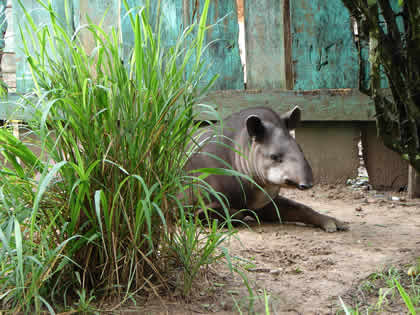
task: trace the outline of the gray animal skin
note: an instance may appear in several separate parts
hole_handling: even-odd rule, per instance
[[[232,169],[250,177],[267,192],[267,194],[250,181],[235,176],[219,175],[210,175],[205,180],[214,190],[222,193],[227,198],[231,215],[240,220],[247,215],[253,216],[253,212],[237,210],[248,209],[257,214],[260,221],[279,222],[277,211],[271,199],[276,203],[282,221],[291,222],[298,222],[319,227],[328,232],[349,229],[346,224],[332,217],[318,213],[309,207],[279,195],[281,188],[295,188],[303,190],[311,188],[313,184],[313,173],[299,146],[290,134],[291,130],[295,129],[300,120],[301,110],[297,107],[280,116],[270,108],[258,107],[243,110],[230,116],[223,121],[222,125],[207,127],[197,135],[196,142],[201,146],[189,159],[186,165],[186,170],[190,171],[202,168],[228,168],[227,163]],[[217,213],[224,214],[223,206],[214,198],[207,206]]]

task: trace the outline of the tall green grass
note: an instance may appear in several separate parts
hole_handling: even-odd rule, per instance
[[[7,126],[0,130],[0,149],[5,161],[1,167],[0,200],[0,304],[3,308],[29,313],[47,309],[52,313],[58,309],[88,309],[87,303],[96,296],[117,297],[122,301],[146,289],[156,293],[172,289],[171,272],[181,269],[184,275],[175,283],[187,297],[201,268],[224,255],[217,250],[230,232],[221,232],[215,223],[206,234],[177,197],[185,187],[183,166],[188,156],[186,152],[187,145],[196,129],[193,104],[210,87],[199,83],[207,65],[201,60],[209,1],[205,2],[199,23],[189,26],[181,33],[175,46],[163,45],[159,24],[152,26],[144,8],[128,11],[136,44],[129,60],[123,60],[122,44],[118,28],[106,33],[101,25],[88,24],[82,26],[73,34],[67,34],[66,21],[62,21],[52,9],[51,2],[38,1],[49,14],[50,21],[42,27],[36,26],[30,13],[24,9],[26,22],[22,27],[30,36],[22,40],[33,77],[35,89],[22,97],[23,104],[34,109],[33,120],[28,122],[29,130],[21,140],[15,138]],[[79,37],[83,31],[95,39],[96,46],[91,52],[85,49]],[[36,156],[30,149],[35,137],[41,154]],[[31,145],[24,140],[31,136]]]

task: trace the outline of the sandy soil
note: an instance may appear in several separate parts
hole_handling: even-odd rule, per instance
[[[263,313],[263,295],[264,289],[270,297],[269,302],[272,314],[335,314],[339,308],[338,296],[347,296],[363,279],[387,266],[404,263],[414,263],[416,257],[420,257],[420,200],[406,200],[404,193],[357,190],[349,186],[329,186],[316,186],[310,191],[285,191],[284,195],[290,198],[304,203],[319,211],[350,223],[350,230],[345,232],[327,233],[317,228],[287,224],[268,224],[261,225],[251,222],[251,230],[244,227],[239,228],[238,239],[232,240],[229,245],[231,255],[243,259],[242,265],[245,269],[250,283],[257,297],[253,307],[254,312],[258,314]],[[249,303],[247,290],[239,276],[230,274],[225,266],[212,266],[213,277],[196,292],[197,296],[190,304],[172,303],[150,306],[146,312],[152,314],[195,314],[199,313],[232,314],[238,313],[235,302],[245,314]]]

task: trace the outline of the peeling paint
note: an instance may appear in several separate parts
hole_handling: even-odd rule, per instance
[[[285,57],[283,13],[284,0],[247,0],[245,3],[245,21],[247,80],[247,88],[255,89],[286,88]]]
[[[324,88],[358,88],[358,78],[359,68],[358,53],[349,27],[351,22],[349,13],[340,0],[331,0],[327,2],[323,0],[293,0],[291,4],[291,12],[292,52],[294,79],[294,90],[306,90]]]
[[[203,60],[206,60],[211,66],[202,83],[206,85],[215,74],[219,74],[219,77],[213,86],[212,90],[237,89],[243,89],[244,83],[243,71],[240,57],[238,40],[239,32],[239,28],[237,15],[236,0],[222,0],[224,1],[212,0],[209,7],[207,26],[220,22],[209,29],[206,35],[206,44],[210,44],[202,56]],[[197,1],[202,9],[205,0],[187,0],[190,4],[187,8],[193,7],[192,2]],[[184,10],[184,15],[191,16],[190,12]],[[190,24],[194,21],[188,21]],[[195,20],[198,21],[198,16]],[[219,21],[222,18],[223,20]]]

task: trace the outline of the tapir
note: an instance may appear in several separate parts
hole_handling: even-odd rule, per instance
[[[303,190],[310,189],[313,185],[313,175],[312,170],[301,149],[290,132],[295,129],[300,121],[301,111],[298,106],[281,115],[266,107],[256,107],[242,110],[229,116],[220,123],[200,130],[197,134],[194,142],[198,147],[190,156],[184,168],[188,171],[192,171],[205,168],[216,168],[231,169],[246,176],[220,175],[212,174],[204,179],[216,192],[222,193],[229,209],[229,214],[240,220],[247,216],[258,216],[259,222],[295,222],[319,227],[328,232],[348,229],[348,225],[332,217],[317,212],[305,205],[281,196],[280,192],[282,188],[293,188]],[[225,209],[218,198],[214,198],[208,201],[207,207],[212,209],[211,214],[223,217]]]

